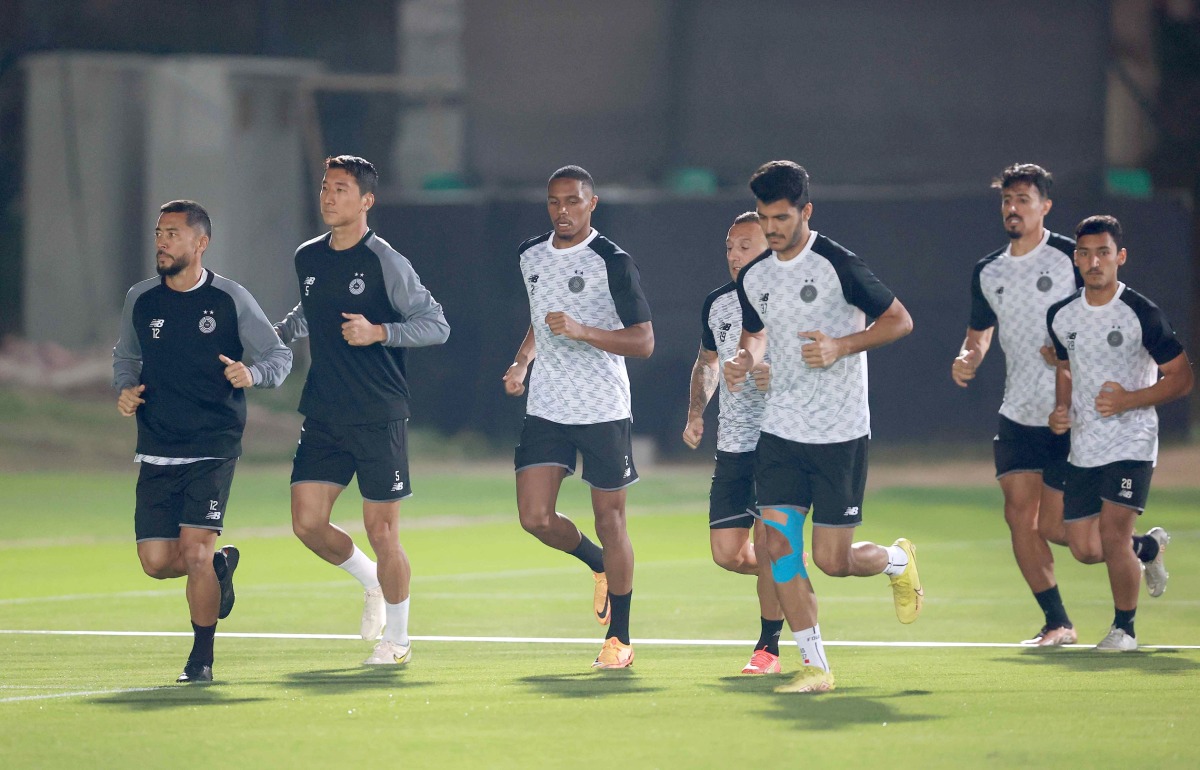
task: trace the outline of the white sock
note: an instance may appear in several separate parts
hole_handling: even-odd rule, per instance
[[[346,561],[338,566],[353,576],[367,589],[378,587],[380,583],[377,574],[377,565],[367,555],[355,545],[352,554]]]
[[[408,622],[410,597],[397,604],[385,603],[385,610],[386,624],[382,640],[393,642],[405,646],[409,645],[408,629]]]
[[[816,667],[829,672],[829,665],[825,654],[818,624],[800,631],[793,631],[793,635],[798,646],[804,665]]]
[[[884,569],[883,573],[889,576],[897,576],[903,573],[908,564],[908,555],[903,549],[895,545],[884,547],[888,555],[888,564]]]

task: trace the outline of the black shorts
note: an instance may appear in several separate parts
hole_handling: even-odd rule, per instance
[[[1101,466],[1084,468],[1068,464],[1067,486],[1064,495],[1064,521],[1072,521],[1092,517],[1100,513],[1104,501],[1130,508],[1140,513],[1144,511],[1148,497],[1153,471],[1153,463],[1146,461],[1119,461]]]
[[[409,475],[406,432],[407,419],[357,425],[341,425],[305,418],[293,465],[291,483],[324,483],[345,488],[357,472],[359,492],[366,502],[392,502],[409,497],[412,493]]]
[[[739,528],[746,529],[751,527],[756,516],[755,471],[755,451],[735,453],[718,451],[710,490],[709,529]]]
[[[639,477],[633,463],[631,441],[631,420],[627,419],[584,425],[570,425],[562,424],[527,414],[524,421],[519,444],[515,450],[514,464],[516,473],[534,466],[558,466],[566,469],[568,475],[575,473],[577,450],[583,459],[583,481],[592,487],[604,491],[616,491],[635,483]]]
[[[758,443],[755,475],[759,509],[785,507],[811,511],[813,525],[835,527],[856,527],[862,523],[862,509],[867,472],[867,452],[868,440],[866,436],[844,442],[825,444],[810,444],[791,441],[763,432]]]
[[[237,459],[209,459],[178,465],[156,465],[142,461],[136,488],[135,517],[135,537],[137,542],[156,540],[178,540],[180,527],[190,527],[221,532]]]
[[[993,444],[996,473],[997,478],[1013,473],[1030,472],[1042,473],[1044,484],[1061,492],[1065,489],[1070,441],[1070,433],[1055,435],[1048,426],[1026,426],[1000,415],[998,429]]]

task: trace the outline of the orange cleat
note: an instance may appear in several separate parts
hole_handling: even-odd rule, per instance
[[[758,675],[769,674],[776,674],[781,673],[781,668],[779,656],[771,653],[764,649],[759,649],[754,651],[749,661],[741,671],[742,674]]]
[[[602,669],[618,669],[632,666],[634,658],[634,651],[631,645],[622,644],[616,637],[611,637],[605,640],[601,652],[592,665],[593,668]]]

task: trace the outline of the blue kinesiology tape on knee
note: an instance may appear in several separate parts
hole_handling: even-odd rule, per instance
[[[808,579],[808,574],[803,558],[803,529],[805,513],[791,507],[780,507],[776,509],[786,514],[786,523],[782,524],[762,517],[763,523],[779,531],[785,538],[791,548],[791,553],[771,563],[773,577],[777,583],[785,583],[798,576]]]

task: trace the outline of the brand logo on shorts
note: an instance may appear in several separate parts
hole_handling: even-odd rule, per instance
[[[1123,335],[1119,328],[1109,332],[1106,339],[1108,344],[1113,347],[1119,347],[1123,342]]]
[[[1041,274],[1036,281],[1036,287],[1039,292],[1048,292],[1053,286],[1053,280],[1048,274]]]
[[[860,508],[857,506],[850,506],[852,507],[847,507],[844,513],[844,517],[854,517],[859,515]]]
[[[1132,490],[1124,489],[1119,492],[1118,496],[1125,499],[1129,499],[1132,498]]]
[[[199,328],[202,333],[208,334],[214,331],[217,325],[212,310],[205,310],[199,322]]]
[[[632,470],[629,456],[624,456],[625,469],[623,474],[623,478],[630,478]]]
[[[219,502],[218,500],[209,500],[209,511],[204,518],[207,520],[221,520],[222,512],[218,510]]]
[[[810,282],[814,279],[807,279],[800,292],[800,299],[806,303],[811,303],[818,297],[818,289]]]
[[[582,292],[586,284],[585,280],[582,276],[582,271],[575,271],[575,275],[568,280],[568,290],[573,293],[578,293]]]
[[[403,491],[405,486],[404,482],[397,482],[392,485],[391,490],[394,492]]]
[[[348,287],[351,294],[356,295],[362,294],[365,289],[364,274],[360,273],[355,273],[353,278]]]
[[[164,319],[152,319],[149,324],[152,334],[152,338],[159,339],[161,331],[164,325]]]

